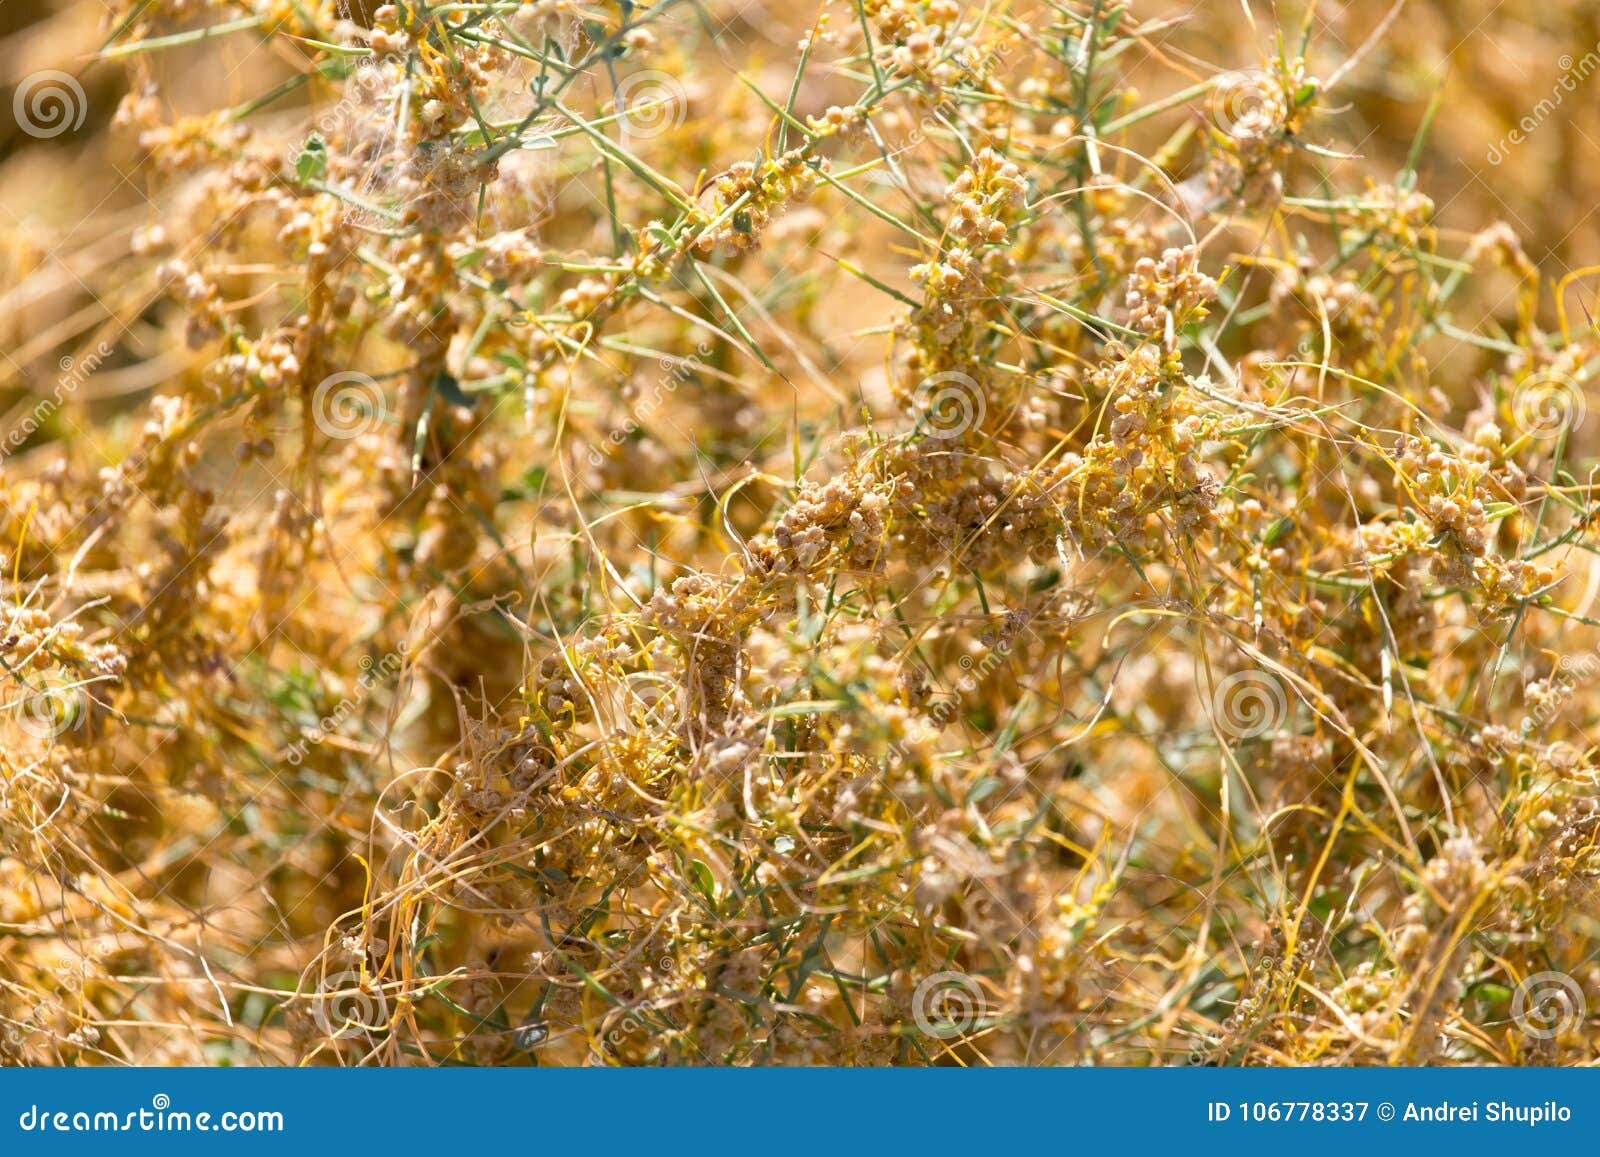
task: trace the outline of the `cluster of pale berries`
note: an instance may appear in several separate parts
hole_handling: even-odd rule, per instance
[[[1210,276],[1199,270],[1199,249],[1191,246],[1166,249],[1159,261],[1147,256],[1136,263],[1125,299],[1130,328],[1153,337],[1162,337],[1167,347],[1171,349],[1178,329],[1205,316],[1205,306],[1216,296],[1217,284]]]

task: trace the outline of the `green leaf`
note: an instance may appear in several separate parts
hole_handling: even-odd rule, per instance
[[[710,901],[715,901],[715,881],[710,869],[705,863],[699,860],[693,860],[688,867],[688,873],[691,883]]]
[[[475,407],[475,399],[469,396],[462,390],[459,382],[454,376],[446,371],[441,371],[434,380],[433,389],[450,404],[470,409]]]
[[[990,796],[1003,785],[997,777],[984,777],[976,782],[967,794],[965,802],[969,804],[977,804]]]
[[[320,136],[314,134],[309,137],[297,156],[295,167],[299,183],[306,184],[323,179],[327,171],[327,148]]]

